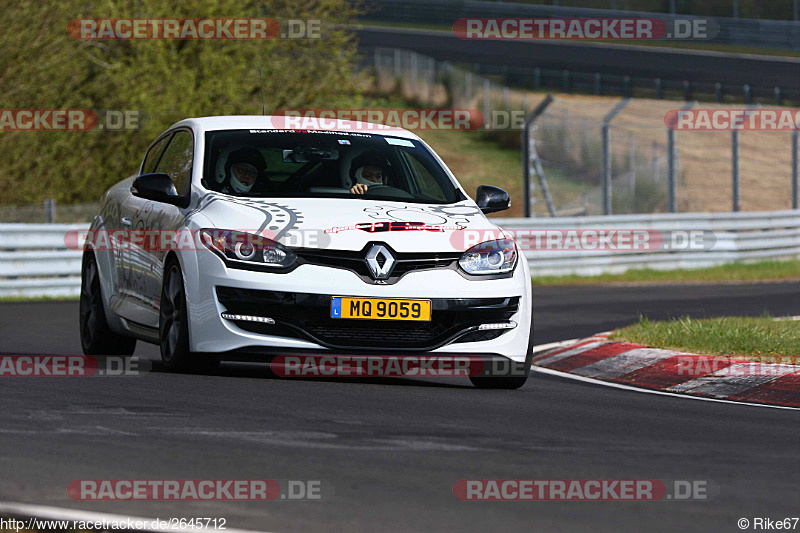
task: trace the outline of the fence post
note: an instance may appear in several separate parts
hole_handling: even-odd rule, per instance
[[[668,130],[667,147],[668,177],[668,212],[672,213],[676,213],[676,174],[675,161],[676,157],[675,146],[675,132],[672,128]]]
[[[472,73],[468,70],[465,75],[465,108],[470,109],[472,97]]]
[[[800,131],[796,130],[792,132],[792,144],[791,142],[792,150],[792,209],[798,209],[798,182],[800,170],[798,167],[800,166],[799,160],[800,156],[798,152],[799,144]]]
[[[56,223],[56,202],[53,198],[44,200],[44,205],[45,219],[47,223]]]
[[[635,135],[633,132],[629,132],[629,155],[628,159],[629,173],[629,192],[631,200],[631,212],[634,213],[635,203],[636,179]]]
[[[523,183],[524,203],[524,216],[527,218],[531,216],[531,198],[530,191],[531,187],[530,172],[530,131],[533,124],[536,120],[545,110],[553,100],[552,95],[548,94],[546,98],[527,116],[523,125],[521,142],[522,146]],[[551,215],[555,217],[554,208],[547,192],[546,200],[548,201],[548,207],[551,211]]]
[[[740,184],[739,161],[739,132],[733,129],[732,136],[732,195],[733,211],[737,213],[740,209]]]
[[[487,125],[491,125],[493,121],[490,116],[491,110],[490,94],[491,88],[491,83],[489,79],[484,78],[483,83],[483,108],[484,122],[485,126]]]
[[[675,130],[668,126],[667,139],[668,187],[668,212],[672,213],[676,212],[676,203],[677,175],[679,171],[678,160],[675,143]],[[697,102],[688,102],[681,110],[690,110]],[[678,121],[680,118],[680,111],[678,115]]]
[[[428,90],[428,104],[432,107],[434,107],[435,88],[436,78],[436,60],[433,58],[429,58],[428,65],[429,63]]]
[[[630,101],[630,98],[624,98],[604,117],[601,130],[602,138],[602,180],[603,202],[603,215],[610,215],[612,212],[612,201],[611,180],[612,166],[610,146],[610,123],[622,110]]]
[[[418,67],[418,54],[414,52],[411,52],[411,91],[412,97],[415,101],[417,99],[418,85],[418,78],[417,73]]]

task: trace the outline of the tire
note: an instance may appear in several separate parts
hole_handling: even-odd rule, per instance
[[[496,376],[492,377],[482,376],[469,377],[471,381],[476,388],[483,389],[517,389],[521,387],[526,383],[528,376]]]
[[[506,389],[508,390],[521,388],[526,382],[530,373],[532,354],[532,344],[533,334],[531,333],[528,344],[528,353],[524,363],[510,362],[512,363],[497,368],[494,364],[490,364],[484,371],[483,375],[470,376],[470,379],[474,386],[481,389]]]
[[[111,330],[106,319],[97,264],[95,257],[92,253],[87,253],[83,258],[79,316],[80,320],[80,335],[83,353],[87,355],[115,355],[128,356],[134,353],[137,339],[118,334]]]
[[[216,358],[202,354],[192,353],[189,348],[188,316],[183,279],[180,267],[177,261],[173,260],[167,263],[162,285],[159,316],[159,342],[162,360],[166,370],[174,372],[201,373],[214,372],[220,363]]]

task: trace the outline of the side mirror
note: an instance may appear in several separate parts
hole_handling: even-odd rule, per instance
[[[131,187],[131,193],[135,196],[150,200],[166,203],[180,207],[187,207],[188,199],[180,196],[177,192],[170,176],[164,173],[151,173],[138,176],[134,181]]]
[[[476,202],[481,211],[486,214],[500,211],[508,209],[511,205],[511,201],[508,193],[504,190],[497,187],[485,185],[482,185],[477,188],[476,198]]]

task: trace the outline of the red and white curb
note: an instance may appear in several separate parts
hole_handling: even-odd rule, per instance
[[[587,338],[537,347],[532,360],[533,366],[583,378],[657,391],[685,394],[722,400],[800,408],[800,365],[764,363],[650,348],[630,343],[609,341],[610,331]]]

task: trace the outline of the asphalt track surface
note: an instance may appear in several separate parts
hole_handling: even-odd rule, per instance
[[[532,78],[531,73],[534,68],[559,71],[566,70],[583,73],[622,76],[651,80],[658,78],[682,84],[684,80],[713,89],[713,83],[720,82],[730,94],[740,95],[744,85],[748,83],[758,96],[770,97],[775,87],[780,87],[786,97],[795,98],[800,97],[800,58],[764,56],[625,45],[576,42],[501,40],[464,40],[447,31],[365,26],[355,32],[362,50],[377,47],[411,50],[440,60],[481,65],[495,70],[505,67],[510,75],[518,74],[514,80],[529,84]]]
[[[485,391],[472,388],[466,380],[401,380],[373,381],[270,379],[258,364],[228,364],[215,376],[177,375],[157,371],[135,378],[3,378],[0,417],[0,500],[151,517],[226,517],[228,527],[281,531],[736,531],[738,518],[799,516],[800,508],[800,412],[698,401],[619,390],[535,374],[521,391]],[[654,318],[732,314],[799,315],[800,283],[748,285],[576,288],[542,288],[535,291],[536,344],[586,335],[629,323],[642,313]],[[333,486],[333,495],[323,501],[219,502],[82,502],[69,499],[64,488],[73,479],[255,479],[321,479]],[[610,502],[461,502],[451,493],[456,480],[473,478],[706,480],[713,495],[708,501]],[[0,304],[0,336],[5,354],[79,354],[76,302]],[[156,358],[157,350],[141,343],[137,355]]]

